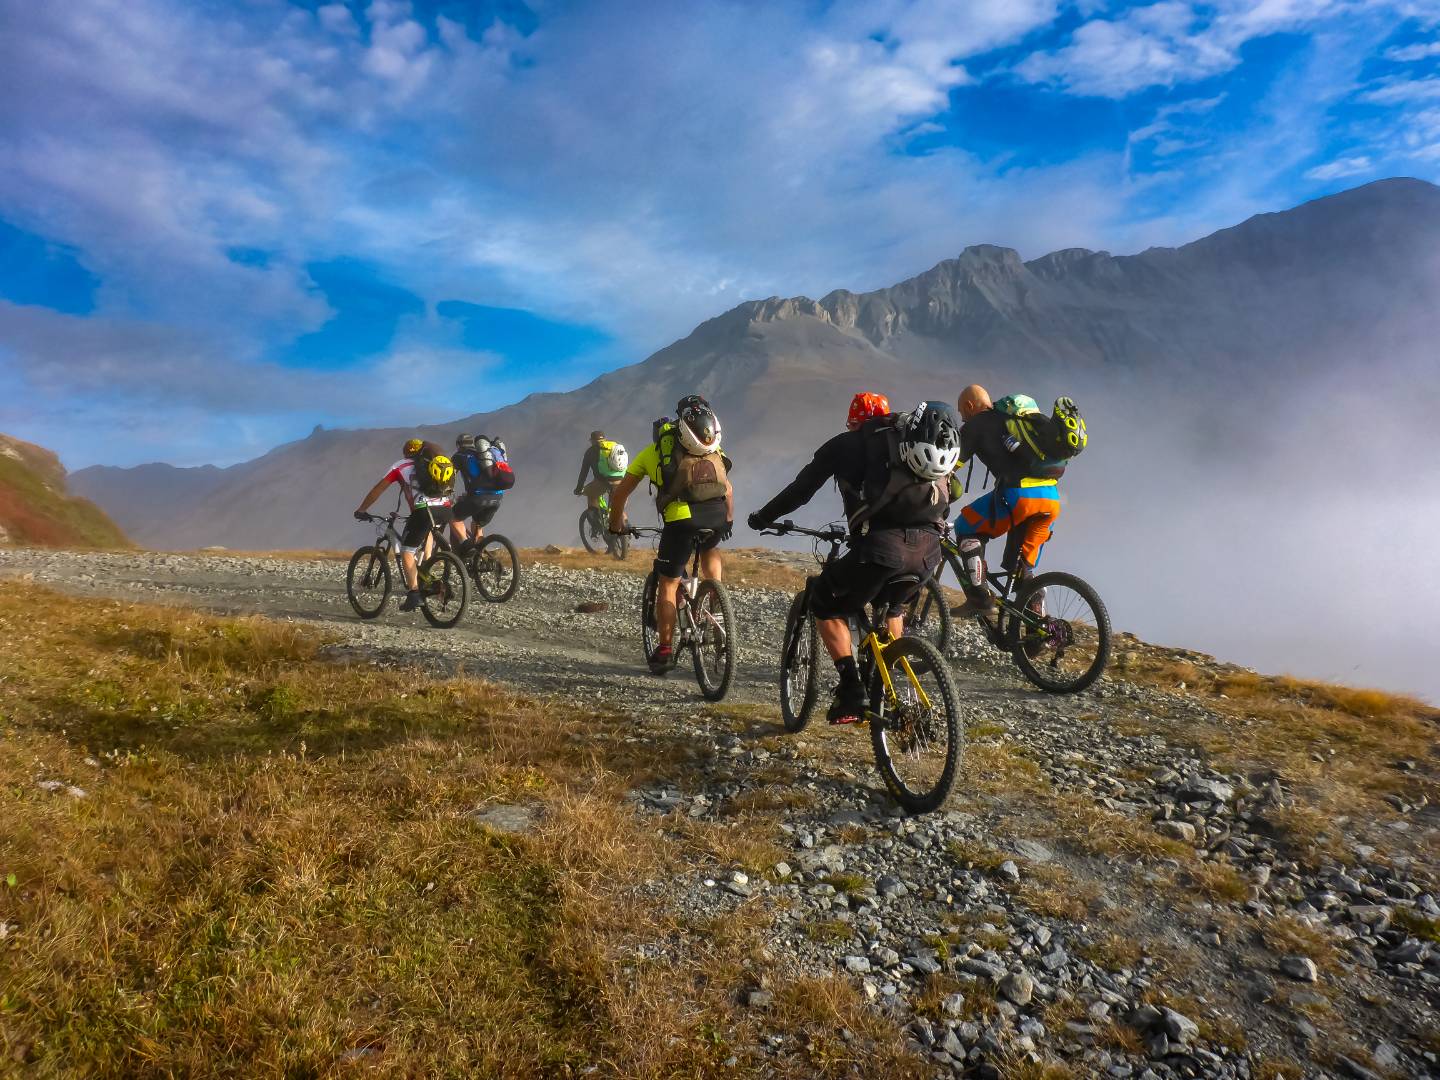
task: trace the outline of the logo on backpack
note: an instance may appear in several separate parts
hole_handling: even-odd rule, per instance
[[[1041,413],[1033,398],[1023,395],[1010,395],[995,402],[995,408],[1006,416],[1007,447],[1022,454],[1030,460],[1029,472],[1032,477],[1055,480],[1062,476],[1070,459],[1080,454],[1088,444],[1088,433],[1084,419],[1074,401],[1067,397],[1058,397],[1050,416]]]

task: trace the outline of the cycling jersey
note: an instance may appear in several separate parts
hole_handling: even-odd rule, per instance
[[[662,511],[662,519],[666,524],[693,519],[707,527],[714,527],[728,520],[726,497],[721,497],[693,505],[677,498],[666,504]],[[656,444],[652,443],[634,457],[626,471],[626,475],[647,479],[658,489],[663,487],[660,452]],[[685,452],[678,447],[673,451],[678,454]]]
[[[416,461],[406,458],[395,463],[385,475],[385,482],[400,484],[408,505],[412,510],[423,506],[448,507],[452,506],[453,494],[448,494],[441,496],[428,496],[420,489],[415,471]]]

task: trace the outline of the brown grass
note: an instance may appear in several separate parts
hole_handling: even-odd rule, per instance
[[[568,715],[472,680],[431,681],[414,671],[343,667],[315,659],[323,638],[286,624],[88,600],[0,583],[0,707],[7,753],[0,755],[0,920],[7,924],[0,1048],[5,1060],[45,1076],[59,1072],[146,1077],[193,1073],[327,1075],[358,1066],[407,1075],[569,1075],[592,1064],[604,1075],[655,1077],[708,1074],[758,1039],[761,1019],[734,1007],[735,993],[756,971],[763,924],[753,903],[703,928],[689,928],[647,893],[646,881],[668,881],[698,858],[733,864],[774,854],[757,822],[693,823],[679,840],[623,801],[647,763],[619,753],[616,717]],[[762,1024],[798,1036],[775,1064],[779,1075],[835,1074],[863,1065],[880,1075],[905,1075],[912,1063],[839,978],[776,988],[787,1004]],[[469,815],[478,806],[500,801],[533,804],[541,815],[535,829],[517,837],[481,827]],[[55,778],[86,789],[84,798],[40,790],[36,781]],[[864,1036],[843,1042],[835,1023]]]

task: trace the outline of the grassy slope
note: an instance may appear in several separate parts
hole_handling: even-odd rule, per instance
[[[66,494],[64,470],[55,454],[36,446],[0,434],[0,526],[9,543],[95,548],[114,548],[131,546],[122,531],[91,501]]]
[[[258,619],[220,619],[174,609],[75,599],[0,583],[0,636],[11,642],[0,662],[0,1059],[52,1075],[323,1075],[370,1068],[392,1075],[569,1075],[591,1063],[604,1075],[659,1077],[706,1075],[758,1036],[755,1015],[735,1006],[737,992],[769,971],[758,933],[741,914],[717,924],[677,917],[636,891],[699,863],[762,870],[779,855],[743,816],[723,823],[640,821],[624,792],[694,751],[690,744],[634,743],[620,718],[563,714],[473,680],[436,681],[409,671],[323,663],[314,633]],[[841,978],[779,983],[765,1028],[807,1034],[795,1059],[777,1061],[780,1075],[846,1074],[862,1062],[880,1076],[914,1075],[897,1041]],[[531,834],[495,834],[469,816],[476,806],[494,801],[535,803],[544,816]],[[84,795],[39,786],[56,778]]]

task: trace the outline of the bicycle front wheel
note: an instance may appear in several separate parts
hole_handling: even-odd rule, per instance
[[[486,600],[493,603],[503,603],[513,597],[518,588],[520,573],[518,554],[512,542],[497,533],[483,538],[470,555],[470,570],[478,592]]]
[[[630,538],[628,533],[622,533],[617,536],[611,537],[611,553],[617,561],[623,561],[627,559],[630,545]]]
[[[878,665],[871,678],[869,723],[876,763],[890,793],[903,808],[912,814],[936,810],[949,795],[960,761],[963,737],[957,694],[948,668],[939,651],[927,640],[906,635],[883,647],[880,661],[888,671],[891,685],[887,688]]]
[[[1086,689],[1098,679],[1108,661],[1111,642],[1111,625],[1106,607],[1090,584],[1068,573],[1053,572],[1036,576],[1023,586],[1014,603],[1018,614],[1009,614],[1012,656],[1023,674],[1041,689],[1054,693],[1073,693]]]
[[[392,590],[392,574],[387,552],[377,544],[359,548],[352,556],[347,569],[346,590],[350,604],[360,618],[368,620],[379,617]]]
[[[924,581],[915,597],[906,606],[903,617],[904,634],[921,637],[931,642],[943,654],[948,646],[951,634],[952,618],[937,576]]]
[[[420,586],[422,595],[421,609],[424,616],[432,625],[442,628],[454,627],[463,613],[468,595],[465,570],[457,556],[448,551],[437,551],[419,567]]]
[[[659,643],[658,626],[655,614],[655,603],[658,585],[657,574],[652,570],[645,580],[642,593],[641,622],[643,658],[648,663]]]
[[[592,554],[599,554],[607,550],[606,536],[598,514],[588,509],[580,515],[578,527],[581,541],[586,551]]]
[[[727,590],[720,581],[702,580],[691,607],[694,620],[693,658],[695,674],[703,695],[709,701],[719,701],[726,696],[734,673],[736,646],[736,625],[732,603]]]
[[[814,620],[809,612],[806,593],[802,591],[794,597],[788,616],[782,647],[780,677],[780,701],[783,724],[788,732],[797,733],[805,728],[814,706],[818,688],[819,639]]]

